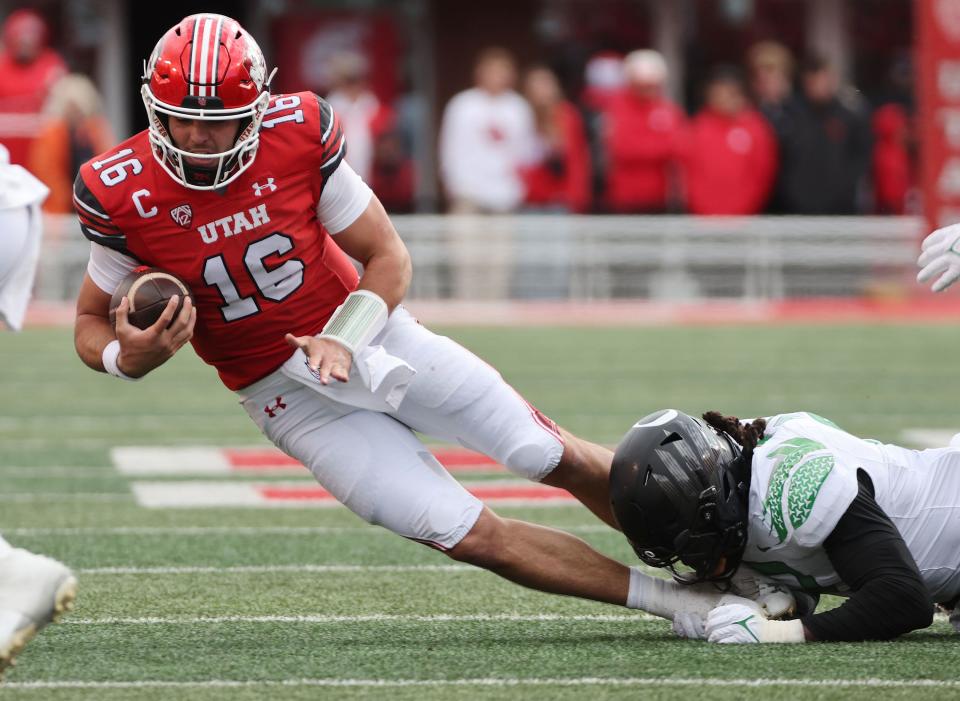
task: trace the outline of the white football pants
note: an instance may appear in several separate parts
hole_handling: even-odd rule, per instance
[[[391,315],[384,330],[371,342],[411,365],[417,372],[398,410],[381,412],[359,409],[330,398],[277,371],[238,393],[245,409],[267,437],[284,452],[305,464],[324,488],[367,522],[384,526],[397,534],[447,550],[456,545],[475,524],[483,504],[453,479],[412,431],[457,443],[490,456],[520,476],[539,482],[558,465],[564,447],[556,425],[531,406],[490,366],[451,339],[431,333],[399,306]]]

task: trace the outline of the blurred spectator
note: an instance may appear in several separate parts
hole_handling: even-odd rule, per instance
[[[580,102],[589,110],[597,112],[605,111],[611,101],[619,92],[624,85],[623,56],[614,52],[604,51],[596,54],[589,59],[584,67],[585,77],[585,83]]]
[[[785,117],[786,125],[780,136],[781,169],[780,174],[780,197],[786,212],[799,214],[838,215],[859,213],[861,196],[870,156],[870,138],[868,125],[859,107],[840,99],[838,79],[832,67],[822,58],[812,57],[805,62],[801,72],[801,94],[790,102]]]
[[[459,93],[452,98],[445,108],[440,131],[440,171],[452,213],[507,212],[515,210],[522,202],[525,194],[520,169],[532,160],[535,142],[532,110],[524,99],[513,90],[516,79],[515,63],[510,53],[503,49],[494,47],[482,51],[475,65],[475,87]]]
[[[69,74],[57,81],[51,90],[44,107],[44,122],[38,135],[31,145],[28,167],[51,191],[43,206],[44,211],[55,213],[73,213],[72,186],[80,165],[94,156],[107,150],[114,142],[112,131],[102,112],[101,98],[92,82],[85,75]]]
[[[686,125],[685,114],[662,94],[667,75],[666,63],[660,54],[651,50],[639,50],[628,54],[624,61],[625,86],[611,102],[606,116],[605,141],[608,167],[606,189],[606,204],[611,211],[622,213],[654,213],[668,211],[675,195],[672,188],[676,162],[681,154]]]
[[[917,181],[917,144],[916,123],[914,119],[914,73],[911,52],[902,52],[893,57],[887,76],[886,84],[879,101],[879,107],[874,111],[871,122],[874,144],[872,156],[872,173],[874,189],[874,210],[881,214],[915,214],[919,208]]]
[[[756,106],[770,122],[774,129],[779,131],[787,103],[793,92],[794,59],[790,51],[783,45],[774,41],[762,41],[753,45],[748,52],[747,61],[751,89]]]
[[[2,30],[3,47],[0,51],[0,141],[4,142],[9,152],[11,164],[27,165],[30,142],[36,135],[40,123],[39,114],[52,84],[66,73],[66,66],[58,54],[47,46],[47,27],[42,17],[33,10],[20,9],[11,13],[4,22]]]
[[[692,120],[686,160],[686,188],[688,209],[692,214],[713,215],[743,215],[760,213],[772,189],[776,175],[777,149],[775,136],[772,129],[760,113],[749,105],[741,75],[731,67],[721,67],[714,70],[705,88],[705,106]]]
[[[557,76],[547,67],[535,67],[528,71],[524,83],[524,95],[533,109],[537,139],[536,162],[522,170],[526,187],[526,204],[536,208],[578,212],[585,212],[590,202],[590,161],[583,121],[576,107],[565,100]]]
[[[391,117],[387,123],[383,124],[376,130],[371,187],[387,211],[393,213],[410,213],[413,209],[415,178],[414,166],[408,145],[397,119]]]
[[[353,169],[367,182],[371,182],[373,167],[376,133],[390,118],[389,114],[369,87],[368,82],[369,63],[364,56],[355,52],[344,52],[333,57],[330,70],[335,85],[326,98],[340,119],[348,147],[347,160]]]
[[[596,202],[600,202],[606,189],[606,176],[608,168],[607,157],[604,140],[605,115],[612,100],[620,93],[624,83],[623,56],[615,52],[603,51],[594,55],[587,61],[584,71],[584,87],[580,99],[590,152],[591,170],[591,197]]]
[[[909,148],[909,118],[904,106],[894,103],[889,103],[875,110],[872,119],[872,128],[874,139],[872,158],[872,169],[875,210],[881,214],[905,214],[906,208],[907,196],[914,181]]]

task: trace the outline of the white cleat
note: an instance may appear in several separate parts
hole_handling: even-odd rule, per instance
[[[42,628],[73,608],[77,587],[77,580],[67,567],[56,560],[21,549],[15,548],[0,559],[0,678],[6,668],[14,664],[14,658]]]

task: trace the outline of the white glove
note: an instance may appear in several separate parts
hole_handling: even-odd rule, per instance
[[[803,625],[799,620],[785,621],[770,621],[764,617],[759,606],[748,600],[737,597],[725,597],[720,606],[711,611],[706,622],[705,631],[709,642],[720,643],[805,642]]]
[[[960,224],[955,224],[937,230],[927,236],[921,244],[922,251],[917,263],[922,269],[917,276],[918,283],[926,283],[938,274],[942,273],[938,279],[930,287],[935,292],[939,292],[945,289],[955,282],[960,276]]]
[[[673,631],[678,637],[695,640],[706,640],[705,626],[702,618],[698,613],[684,612],[677,612],[674,616],[672,626]]]
[[[782,619],[794,617],[797,607],[797,602],[794,595],[789,588],[756,571],[745,565],[740,565],[730,580],[730,593],[751,600],[759,605],[764,617],[771,619]]]

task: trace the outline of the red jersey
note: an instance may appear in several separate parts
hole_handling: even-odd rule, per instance
[[[200,358],[216,367],[224,384],[234,391],[255,382],[279,367],[293,352],[283,337],[288,332],[298,336],[318,334],[337,307],[358,284],[358,275],[352,263],[317,219],[316,208],[325,182],[342,160],[346,149],[339,121],[328,104],[310,91],[273,97],[261,127],[259,148],[254,163],[232,183],[217,191],[198,191],[181,186],[166,173],[153,157],[146,130],[81,166],[73,191],[82,229],[88,239],[180,277],[190,285],[198,315],[192,343]]]

